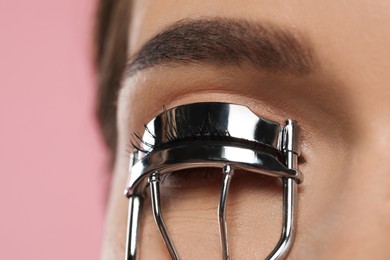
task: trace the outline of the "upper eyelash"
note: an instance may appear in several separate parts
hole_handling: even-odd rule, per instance
[[[201,125],[195,128],[191,128],[189,123],[187,129],[179,129],[171,123],[171,120],[167,120],[167,124],[164,127],[166,131],[164,131],[165,135],[162,139],[169,140],[165,143],[151,144],[144,140],[139,133],[135,132],[131,134],[130,143],[131,147],[136,151],[139,151],[144,153],[148,153],[149,151],[143,148],[145,146],[150,148],[151,150],[156,149],[181,141],[185,141],[208,140],[227,140],[230,136],[230,132],[226,129],[221,129],[208,124],[204,121]],[[154,135],[146,125],[144,125],[144,132],[150,135],[153,139],[157,139]]]

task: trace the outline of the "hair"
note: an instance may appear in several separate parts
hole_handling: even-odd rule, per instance
[[[97,104],[96,113],[105,143],[108,147],[111,153],[110,161],[112,166],[116,153],[117,131],[117,125],[116,114],[117,106],[116,101],[127,59],[128,32],[129,30],[131,0],[98,0],[97,13],[95,27],[94,51],[95,61],[95,66],[97,77]]]

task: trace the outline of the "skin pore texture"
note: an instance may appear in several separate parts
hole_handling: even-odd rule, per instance
[[[313,69],[308,73],[275,72],[255,67],[245,60],[238,64],[187,63],[181,64],[159,64],[139,70],[124,78],[118,101],[118,148],[108,208],[102,260],[124,259],[128,200],[122,195],[128,175],[129,156],[127,152],[131,133],[143,131],[143,125],[163,111],[163,106],[170,108],[178,105],[204,101],[219,101],[246,105],[258,115],[281,123],[287,118],[297,119],[302,131],[301,142],[302,156],[300,167],[305,179],[298,192],[298,221],[296,239],[288,259],[387,259],[390,236],[390,161],[386,152],[390,146],[390,29],[390,3],[386,1],[318,1],[302,0],[293,2],[281,1],[236,0],[190,1],[160,0],[137,0],[133,2],[131,27],[129,34],[129,59],[134,56],[157,34],[183,20],[212,20],[218,18],[276,27],[289,32],[301,43],[309,46],[313,56]],[[163,209],[167,226],[182,259],[221,259],[217,212],[222,175],[219,170],[198,169],[171,175],[161,184]],[[238,171],[233,178],[229,195],[227,216],[232,259],[264,259],[279,239],[281,227],[282,197],[280,182],[275,179]],[[147,202],[144,209],[141,232],[140,259],[170,259],[151,214],[151,205]]]

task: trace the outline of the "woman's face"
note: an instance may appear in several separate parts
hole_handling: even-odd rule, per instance
[[[390,162],[387,151],[390,145],[390,1],[317,1],[201,0],[194,1],[156,0],[136,0],[133,5],[131,28],[129,35],[129,57],[139,51],[158,33],[166,30],[168,38],[156,38],[158,48],[148,49],[147,56],[156,58],[146,63],[142,58],[125,80],[118,99],[118,150],[108,210],[103,259],[123,259],[125,250],[127,200],[122,193],[128,174],[129,158],[127,152],[131,133],[143,131],[143,125],[163,111],[163,106],[169,108],[178,105],[202,101],[219,101],[247,105],[260,116],[281,122],[288,117],[297,120],[302,130],[301,142],[302,154],[300,168],[305,177],[304,183],[299,186],[297,235],[289,259],[386,259],[390,237]],[[162,185],[162,200],[166,223],[182,259],[221,259],[217,211],[222,178],[220,173],[202,169],[170,176]],[[234,176],[228,202],[228,221],[232,259],[262,259],[271,251],[279,238],[282,215],[282,189],[274,179],[245,173]],[[142,221],[140,259],[170,259],[153,220],[150,204],[146,203]],[[189,51],[181,56],[164,55],[164,52],[185,46]],[[222,29],[229,27],[236,29],[235,35],[229,35]],[[209,39],[203,43],[195,40],[203,37]],[[205,50],[196,48],[205,43]],[[238,44],[234,44],[234,39],[241,39]],[[178,33],[184,37],[173,38]],[[176,23],[184,18],[186,22]]]

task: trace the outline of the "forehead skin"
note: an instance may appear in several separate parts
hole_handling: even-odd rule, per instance
[[[167,27],[183,19],[200,19],[220,17],[232,19],[245,19],[253,23],[270,24],[289,31],[309,44],[317,60],[316,69],[308,75],[281,75],[255,70],[247,63],[239,67],[233,66],[188,65],[184,66],[159,66],[141,71],[125,80],[118,101],[118,152],[108,211],[102,259],[123,259],[126,228],[127,201],[121,194],[128,174],[128,157],[126,153],[131,132],[141,131],[144,124],[161,112],[164,105],[168,107],[199,101],[222,101],[247,105],[259,115],[281,122],[286,118],[297,119],[302,129],[302,151],[305,161],[301,166],[306,178],[299,191],[297,237],[288,259],[386,259],[388,242],[390,238],[390,162],[386,153],[390,145],[390,50],[390,1],[302,1],[214,0],[181,1],[171,0],[135,0],[133,6],[131,28],[129,34],[129,57],[133,56],[152,38]],[[243,176],[233,182],[228,207],[228,214],[233,259],[263,259],[278,239],[280,230],[281,194],[272,180]],[[220,255],[216,214],[220,184],[201,182],[201,188],[193,184],[200,181],[189,175],[187,184],[182,184],[182,179],[168,183],[164,194],[167,222],[179,251],[185,259],[219,259]],[[169,259],[150,214],[150,207],[147,203],[142,235],[141,259]]]

